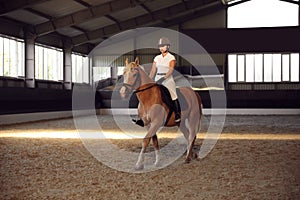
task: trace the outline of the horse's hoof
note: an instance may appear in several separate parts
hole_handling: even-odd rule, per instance
[[[191,158],[186,158],[185,161],[186,165],[187,164],[191,162]]]
[[[160,167],[160,166],[159,162],[156,162],[154,163],[155,167]]]
[[[198,159],[198,154],[197,153],[193,153],[193,159]]]
[[[135,166],[135,170],[140,171],[138,170],[143,170],[144,169],[144,165],[143,164],[141,165],[137,165]]]

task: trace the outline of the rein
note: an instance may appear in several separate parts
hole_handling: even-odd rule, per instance
[[[138,93],[152,88],[153,87],[157,85],[158,84],[154,83],[153,84],[143,89],[139,89],[140,87],[136,90],[135,89],[134,93]]]

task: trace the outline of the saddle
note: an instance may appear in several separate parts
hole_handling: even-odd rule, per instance
[[[162,101],[166,104],[169,109],[169,112],[166,120],[164,125],[167,125],[168,121],[169,121],[172,114],[175,110],[175,106],[173,101],[172,100],[171,95],[169,91],[165,86],[158,84],[157,84],[159,87],[160,88]],[[178,98],[180,104],[181,110],[182,111],[187,109],[187,103],[185,98],[178,88],[176,88],[176,90]]]

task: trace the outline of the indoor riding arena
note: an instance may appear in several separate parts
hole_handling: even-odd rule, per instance
[[[0,199],[101,199],[105,200],[134,199],[241,200],[245,199],[300,200],[300,47],[299,43],[300,27],[299,0],[88,0],[1,0],[0,5]],[[179,108],[174,97],[173,89],[169,89],[168,80],[175,83]],[[175,123],[177,110],[180,114],[180,121]],[[161,85],[168,88],[165,96]],[[183,91],[191,91],[190,96]]]

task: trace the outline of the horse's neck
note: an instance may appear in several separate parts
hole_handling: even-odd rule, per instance
[[[137,96],[140,103],[142,103],[145,109],[149,106],[151,107],[154,104],[158,104],[159,102],[158,96],[157,87],[152,87],[155,82],[146,74],[144,70],[141,69],[140,72],[141,83],[139,89],[143,91],[137,93]]]
[[[154,81],[143,71],[145,70],[140,69],[140,70],[141,85],[140,86],[150,83],[154,83]]]

